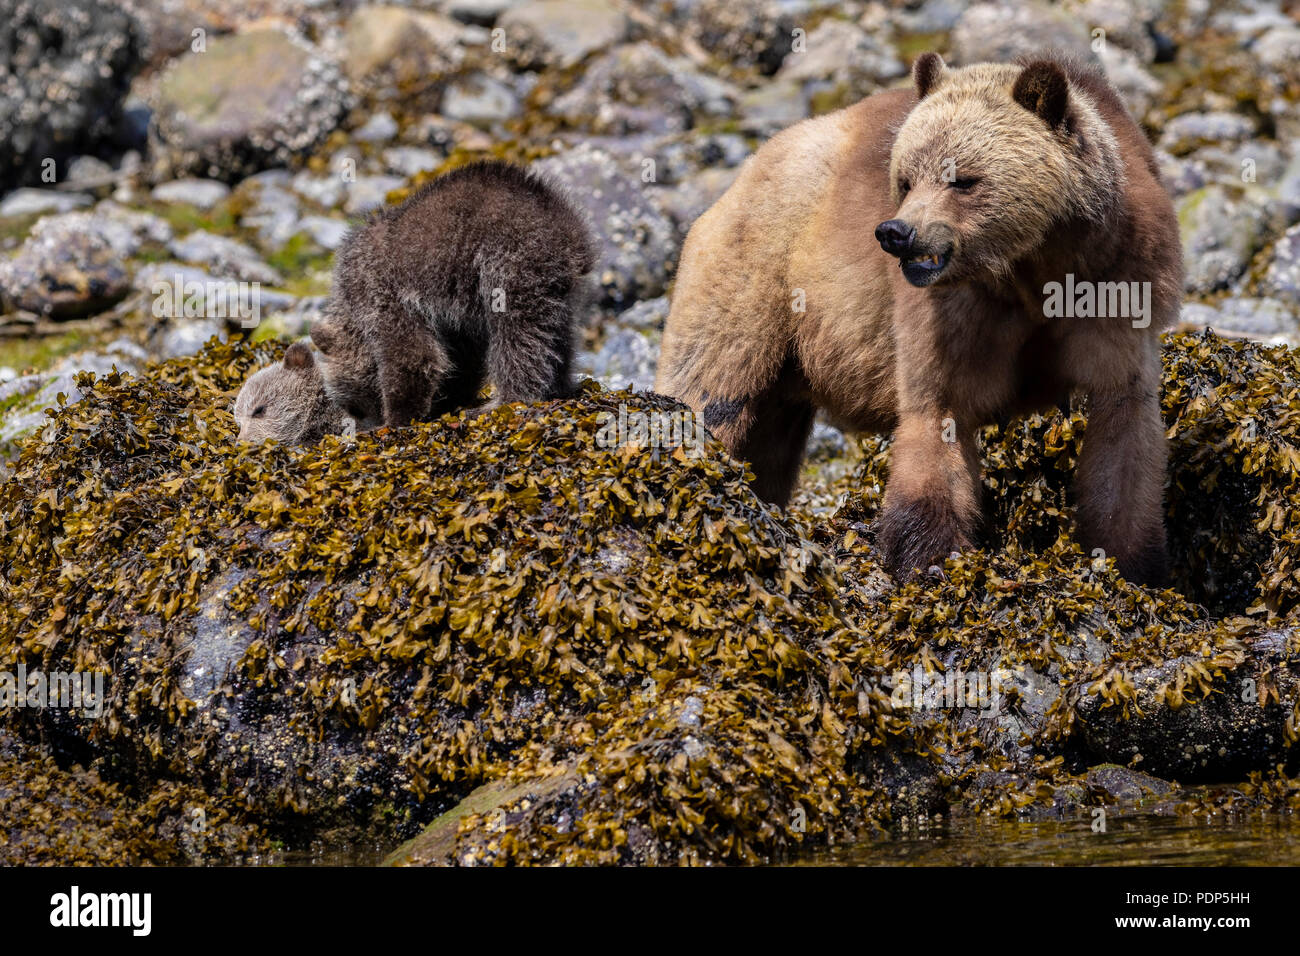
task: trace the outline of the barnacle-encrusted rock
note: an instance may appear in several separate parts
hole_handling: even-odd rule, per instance
[[[107,139],[120,115],[121,103],[141,58],[141,28],[131,12],[105,0],[0,0],[0,141],[6,145],[0,160],[0,194],[22,184],[48,184],[50,171],[61,181],[66,178],[66,161]]]
[[[108,670],[110,701],[103,720],[61,710],[0,712],[11,731],[95,767],[115,785],[145,788],[168,782],[238,801],[248,821],[293,840],[339,826],[397,840],[442,815],[393,862],[732,862],[769,860],[917,813],[1063,813],[1062,807],[1116,799],[1085,776],[1090,764],[1118,760],[1150,773],[1223,780],[1294,761],[1300,660],[1293,635],[1300,597],[1295,573],[1299,371],[1293,353],[1199,335],[1170,339],[1164,400],[1173,456],[1167,494],[1176,590],[1138,589],[1071,543],[1068,484],[1086,425],[1086,409],[1017,421],[983,434],[988,546],[949,561],[942,572],[896,589],[872,558],[869,529],[887,475],[888,441],[866,440],[853,494],[830,524],[767,508],[751,494],[743,469],[710,441],[697,451],[601,446],[596,436],[621,409],[676,415],[682,406],[654,395],[604,392],[589,384],[577,398],[295,448],[236,446],[228,402],[251,369],[277,357],[280,346],[212,343],[197,357],[81,386],[82,402],[59,411],[0,492],[0,669]],[[1296,792],[1282,775],[1249,791],[1259,804],[1287,805]]]
[[[33,233],[12,259],[0,260],[0,309],[5,301],[16,307],[58,319],[78,317],[104,310],[125,296],[130,288],[130,279],[124,262],[104,237],[94,232],[82,230],[74,220],[56,227],[54,223]]]
[[[600,287],[602,303],[618,309],[662,293],[680,247],[681,237],[640,180],[624,174],[614,156],[599,147],[583,144],[558,156],[542,158],[531,166],[564,189],[592,223],[599,240],[599,258],[593,274]]]
[[[338,124],[351,100],[339,65],[298,34],[271,27],[257,27],[241,33],[211,39],[204,50],[187,52],[172,62],[158,79],[151,95],[154,115],[149,132],[153,149],[158,155],[159,178],[193,173],[230,182],[267,168],[285,165],[318,146]]]
[[[246,821],[236,802],[228,798],[213,800],[196,788],[165,780],[142,799],[79,768],[63,769],[47,754],[0,729],[0,865],[110,866],[244,861],[269,852],[270,842]]]

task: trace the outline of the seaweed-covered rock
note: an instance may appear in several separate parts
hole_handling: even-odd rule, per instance
[[[269,855],[270,841],[249,824],[235,800],[213,800],[197,789],[166,781],[141,799],[79,767],[63,768],[41,750],[0,729],[0,866],[117,866],[244,862]]]
[[[1269,764],[1295,740],[1297,728],[1293,702],[1300,700],[1300,633],[1294,627],[1245,638],[1238,649],[1225,647],[1221,660],[1208,664],[1200,657],[1186,656],[1119,675],[1079,701],[1076,710],[1087,745],[1095,755],[1127,764],[1133,762],[1148,770],[1185,782],[1232,779]],[[1131,699],[1123,705],[1107,707],[1108,692],[1121,687]]]
[[[49,441],[29,445],[0,495],[6,566],[0,621],[0,664],[112,670],[111,699],[105,719],[89,723],[71,713],[16,714],[15,723],[48,732],[135,782],[173,777],[247,799],[280,825],[305,817],[313,827],[350,820],[397,828],[429,817],[522,760],[566,759],[601,738],[617,762],[627,720],[643,729],[658,769],[642,780],[646,832],[663,853],[698,853],[687,818],[674,833],[658,833],[656,821],[678,814],[674,795],[654,787],[709,751],[718,811],[736,820],[736,832],[711,849],[725,858],[753,859],[800,838],[799,807],[811,833],[848,832],[871,807],[857,798],[842,752],[850,740],[901,735],[903,727],[859,681],[873,670],[870,645],[853,637],[839,610],[829,567],[792,525],[754,498],[741,467],[719,455],[602,446],[596,437],[629,401],[648,411],[680,415],[680,405],[661,399],[590,393],[575,404],[503,409],[472,422],[448,418],[396,435],[369,435],[312,449],[235,446],[228,398],[253,365],[273,353],[213,344],[199,358],[165,365],[141,378],[83,382],[84,399],[58,415]],[[772,822],[757,835],[741,819],[764,808]],[[781,756],[768,766],[757,756],[776,745]]]
[[[0,462],[5,462],[16,454],[16,445],[47,422],[46,409],[58,407],[61,403],[70,404],[79,400],[81,394],[76,384],[79,375],[87,370],[103,376],[114,371],[136,372],[146,358],[144,350],[129,340],[117,339],[100,350],[73,354],[60,359],[47,369],[0,382]],[[0,482],[7,477],[7,470],[0,470]]]
[[[1169,339],[1164,404],[1173,449],[1167,497],[1176,590],[1139,589],[1071,542],[1069,482],[1086,428],[1086,407],[1023,419],[983,432],[988,540],[927,576],[897,588],[874,560],[870,528],[888,474],[888,440],[865,439],[847,502],[829,524],[774,510],[754,497],[744,469],[709,439],[682,441],[682,406],[659,396],[585,388],[575,398],[296,447],[236,445],[227,403],[250,370],[277,357],[282,346],[212,343],[197,357],[80,385],[83,400],[58,412],[0,493],[0,670],[103,670],[110,675],[107,710],[98,721],[65,709],[0,711],[2,726],[125,787],[148,792],[166,782],[236,801],[249,822],[295,841],[332,829],[394,840],[430,827],[392,859],[404,863],[697,863],[769,861],[900,819],[957,806],[970,813],[1060,813],[1082,800],[1116,800],[1085,772],[1095,762],[1122,762],[1161,776],[1224,780],[1294,762],[1300,717],[1296,508],[1300,421],[1291,410],[1300,377],[1294,353],[1198,334]],[[622,425],[634,416],[666,425],[657,442]]]

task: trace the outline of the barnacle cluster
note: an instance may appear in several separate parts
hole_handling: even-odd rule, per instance
[[[63,768],[50,754],[0,730],[0,865],[110,866],[208,863],[241,863],[273,858],[271,843],[230,798],[212,798],[194,786],[170,780],[158,780],[144,793],[133,793],[79,767]]]
[[[1154,592],[1130,585],[1070,541],[1068,482],[1086,425],[1086,409],[1017,421],[985,433],[987,546],[949,561],[941,573],[895,588],[872,558],[870,525],[887,474],[888,442],[866,439],[852,494],[831,522],[764,506],[749,489],[745,469],[710,442],[699,456],[682,448],[604,447],[596,436],[622,405],[648,413],[681,411],[670,399],[585,386],[576,398],[325,441],[312,448],[238,445],[228,403],[249,371],[278,357],[280,344],[212,343],[197,356],[155,366],[141,376],[81,380],[82,401],[55,412],[0,488],[0,666],[110,672],[110,702],[101,720],[60,710],[0,712],[0,726],[146,800],[163,782],[238,808],[242,823],[292,843],[327,833],[416,838],[394,856],[398,862],[758,862],[950,806],[1005,815],[1079,791],[1077,776],[1125,745],[1121,727],[1142,725],[1144,770],[1185,767],[1162,734],[1179,714],[1203,715],[1180,739],[1221,744],[1185,764],[1210,776],[1220,749],[1259,769],[1286,761],[1296,729],[1294,529],[1297,367],[1291,353],[1204,335],[1171,337],[1166,350],[1165,407],[1173,455],[1168,500],[1177,588]],[[928,709],[899,704],[899,674],[998,673],[1000,693],[991,706]],[[1239,679],[1256,689],[1251,729],[1205,716]],[[1294,794],[1273,783],[1252,793]]]

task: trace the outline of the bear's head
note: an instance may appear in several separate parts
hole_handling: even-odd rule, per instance
[[[1100,224],[1118,206],[1124,173],[1115,136],[1086,94],[1071,84],[1061,64],[1048,58],[1019,65],[983,64],[950,70],[936,53],[919,56],[912,71],[918,101],[901,125],[890,155],[891,195],[896,215],[876,228],[876,237],[885,251],[899,259],[905,278],[916,286],[1009,276],[1017,262],[1042,248],[1053,230],[1080,219]]]
[[[300,342],[288,347],[283,359],[257,372],[246,381],[237,396],[233,411],[239,426],[238,439],[245,441],[260,441],[269,437],[287,443],[300,444],[318,440],[326,434],[351,431],[350,419],[327,398],[321,373],[310,348]]]

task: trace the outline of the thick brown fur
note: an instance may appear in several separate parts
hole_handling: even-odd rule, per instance
[[[305,444],[317,441],[326,435],[343,433],[348,426],[348,417],[328,399],[320,369],[310,348],[302,343],[296,343],[288,348],[282,360],[258,371],[245,382],[237,397],[233,411],[240,428],[238,438],[245,441],[259,441],[269,438],[292,444]]]
[[[655,388],[690,404],[734,455],[751,462],[763,498],[784,505],[792,490],[815,409],[849,430],[893,433],[891,476],[876,538],[890,569],[904,578],[971,544],[980,514],[977,428],[1002,416],[1051,405],[1075,392],[1087,398],[1089,427],[1074,483],[1079,536],[1086,549],[1102,548],[1133,581],[1158,582],[1166,570],[1162,499],[1166,452],[1159,402],[1159,333],[1175,322],[1181,297],[1182,259],[1176,220],[1148,142],[1097,70],[1054,55],[1019,65],[983,64],[953,71],[935,54],[924,54],[914,66],[914,87],[876,94],[844,110],[801,123],[776,136],[748,161],[730,190],[696,222],[685,242]],[[1044,308],[1048,283],[1064,283],[1070,273],[1076,283],[1150,282],[1149,324],[1137,328],[1131,316],[1050,318]],[[887,254],[873,232],[890,221],[908,251]]]
[[[586,292],[583,276],[595,262],[589,231],[580,214],[542,178],[518,166],[479,161],[432,180],[399,206],[382,209],[349,234],[337,256],[332,293],[324,316],[312,330],[329,396],[365,430],[381,425],[400,426],[474,404],[485,379],[496,387],[492,403],[549,399],[570,395],[574,316]]]

